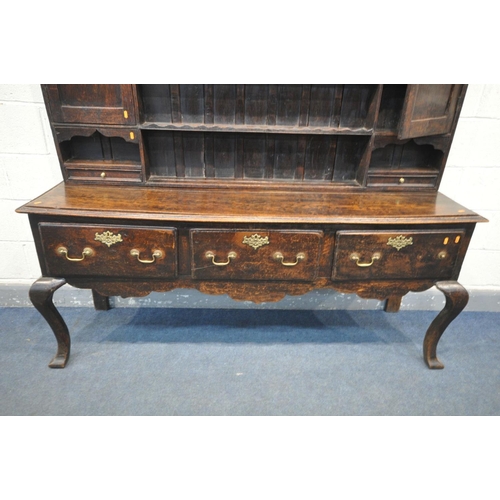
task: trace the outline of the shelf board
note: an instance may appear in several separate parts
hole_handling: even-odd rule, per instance
[[[276,189],[289,191],[302,190],[349,190],[362,189],[362,186],[354,180],[341,182],[329,180],[297,179],[282,179],[278,180],[261,178],[257,179],[253,178],[226,178],[176,177],[156,175],[151,174],[145,183],[152,187],[187,187],[196,189],[200,188],[207,189],[236,189],[257,188],[264,191],[275,191]]]
[[[431,168],[402,168],[396,169],[389,166],[386,168],[375,168],[369,169],[369,175],[388,176],[400,175],[401,176],[435,176],[439,174],[439,169]]]
[[[83,168],[88,170],[92,170],[115,169],[136,171],[142,169],[140,162],[132,161],[101,160],[92,160],[72,159],[64,161],[64,165],[68,168],[74,169],[75,168]]]
[[[194,124],[154,122],[144,122],[138,126],[144,130],[158,130],[194,132],[257,133],[289,134],[326,135],[358,135],[369,136],[373,134],[373,128],[324,127],[316,127],[312,126],[302,127],[297,126],[265,125],[256,125],[244,124],[240,125],[230,124]]]

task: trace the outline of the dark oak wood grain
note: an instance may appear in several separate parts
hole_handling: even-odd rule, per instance
[[[65,367],[69,354],[69,332],[52,301],[53,292],[65,283],[92,290],[96,310],[110,309],[109,296],[131,297],[185,288],[257,303],[279,301],[287,295],[301,295],[317,289],[331,289],[385,302],[385,312],[398,312],[403,295],[436,287],[446,295],[446,306],[430,326],[424,340],[424,359],[430,368],[443,368],[436,356],[437,344],[445,329],[467,304],[467,292],[457,281],[476,224],[486,219],[438,192],[467,85],[379,84],[202,84],[96,85],[43,85],[43,90],[64,182],[17,210],[28,214],[43,275],[31,288],[30,298],[54,331],[59,347],[51,367]]]
[[[302,192],[255,189],[240,190],[236,189],[219,189],[215,183],[212,189],[176,189],[131,187],[127,186],[77,186],[61,183],[45,194],[18,209],[18,213],[39,214],[61,216],[80,216],[150,220],[190,221],[216,223],[228,222],[237,223],[365,224],[466,223],[485,222],[484,218],[440,193],[382,193],[378,192],[346,193]]]
[[[134,94],[132,85],[115,84],[83,84],[61,85],[52,84],[42,86],[48,108],[54,122],[69,123],[119,124],[128,125],[135,124],[136,120],[135,113]]]
[[[423,347],[424,359],[430,369],[441,369],[445,367],[437,357],[437,346],[440,339],[445,330],[453,320],[457,317],[467,304],[469,297],[467,290],[461,285],[455,281],[442,281],[434,285],[445,295],[446,301],[444,308],[431,324],[425,335]]]
[[[171,124],[180,124],[185,129],[215,125],[211,130],[225,130],[219,127],[245,126],[245,131],[290,131],[299,127],[320,129],[327,133],[341,129],[346,130],[350,129],[368,132],[373,126],[376,110],[377,97],[380,91],[380,85],[250,85],[232,84],[204,85],[155,85],[139,85],[140,100],[144,122],[153,126],[169,128]],[[181,104],[172,106],[170,101],[171,97]]]
[[[395,279],[403,275],[407,278],[450,278],[453,274],[453,270],[462,244],[466,243],[465,231],[456,229],[450,230],[417,230],[390,232],[386,231],[338,231],[333,268],[333,277],[337,279]]]
[[[384,301],[396,293],[401,297],[410,292],[419,292],[427,290],[434,286],[434,282],[430,280],[394,280],[363,282],[333,282],[327,278],[319,278],[313,282],[271,281],[242,281],[192,280],[184,277],[169,281],[159,280],[102,280],[102,278],[77,278],[67,278],[70,285],[80,288],[93,288],[103,295],[110,296],[133,297],[144,297],[153,292],[165,292],[177,289],[186,289],[193,288],[210,295],[227,295],[235,300],[244,301],[251,301],[257,304],[265,302],[278,302],[288,295],[293,296],[302,295],[317,289],[332,289],[343,293],[356,294],[363,299],[375,299]]]
[[[191,275],[193,279],[238,280],[286,280],[313,281],[318,275],[320,263],[320,254],[323,243],[323,233],[318,231],[253,230],[249,231],[195,229],[190,231],[191,241]]]
[[[148,228],[137,226],[95,225],[50,223],[39,223],[40,238],[43,246],[47,273],[54,275],[60,273],[65,276],[89,275],[98,276],[147,277],[175,277],[177,270],[176,230],[172,228]]]
[[[461,86],[456,84],[434,84],[432,85],[409,85],[403,109],[403,116],[400,124],[399,137],[404,138],[445,134],[451,131],[451,127],[455,116],[455,112],[461,90]]]
[[[55,335],[57,343],[57,351],[55,356],[49,364],[49,368],[64,368],[69,358],[71,343],[70,337],[67,325],[53,303],[53,293],[67,282],[62,278],[41,277],[31,286],[29,294],[32,302],[35,307],[45,319]]]
[[[395,295],[387,298],[384,305],[384,311],[390,313],[395,313],[399,312],[401,306],[402,298],[401,296],[395,296]]]
[[[106,311],[111,309],[110,301],[108,296],[102,295],[95,290],[92,290],[92,293],[93,299],[95,310]]]

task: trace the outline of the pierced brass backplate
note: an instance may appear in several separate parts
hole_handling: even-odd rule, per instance
[[[398,251],[407,246],[412,245],[413,245],[413,238],[411,237],[407,238],[402,235],[400,235],[394,238],[390,237],[387,242],[387,245],[392,246],[398,250],[396,251]]]
[[[110,231],[106,231],[100,234],[98,233],[95,234],[95,240],[103,243],[109,247],[112,245],[123,241],[121,234],[114,234]]]
[[[269,236],[263,237],[257,234],[255,234],[250,237],[246,236],[245,236],[243,240],[243,244],[246,244],[250,246],[256,250],[262,246],[267,245],[271,242],[269,242]]]

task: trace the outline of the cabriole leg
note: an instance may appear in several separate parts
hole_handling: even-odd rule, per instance
[[[445,330],[449,325],[460,313],[464,309],[468,302],[469,296],[467,290],[456,281],[441,281],[434,285],[446,296],[446,303],[444,308],[438,315],[431,324],[425,336],[423,346],[424,359],[429,368],[434,369],[441,369],[445,367],[438,359],[436,354],[438,342]]]
[[[61,278],[56,278],[42,277],[31,286],[29,294],[32,303],[45,319],[53,331],[57,341],[58,346],[56,355],[48,366],[52,368],[64,368],[69,358],[70,352],[70,335],[66,324],[54,305],[52,300],[54,292],[67,282]]]

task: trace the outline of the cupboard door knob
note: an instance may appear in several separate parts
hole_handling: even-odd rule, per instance
[[[400,185],[401,184],[404,184],[405,182],[405,178],[401,177],[399,180]]]
[[[284,266],[293,267],[291,266],[296,266],[299,262],[304,260],[306,259],[306,255],[305,254],[301,252],[296,255],[296,259],[295,262],[284,262],[284,255],[280,252],[275,252],[273,255],[274,260],[280,261],[280,263]]]
[[[216,262],[215,260],[215,256],[214,252],[210,251],[209,251],[205,253],[205,257],[212,260],[212,264],[218,266],[226,266],[230,264],[231,263],[231,259],[235,259],[238,255],[236,253],[232,251],[228,253],[226,262]]]
[[[103,172],[100,174],[101,178],[105,178],[106,177],[106,173],[104,172]]]
[[[354,253],[350,255],[351,260],[355,261],[357,266],[360,267],[368,267],[372,266],[375,261],[380,259],[380,253],[375,253],[373,254],[370,262],[359,262],[360,258],[359,254],[355,253]]]
[[[140,254],[139,250],[135,249],[130,250],[130,255],[136,257],[139,262],[145,264],[151,264],[155,262],[156,258],[161,259],[164,255],[162,251],[160,250],[154,250],[152,254],[152,259],[150,260],[145,260],[140,258]]]
[[[83,261],[86,257],[90,257],[94,255],[94,250],[86,246],[83,250],[81,258],[72,258],[68,256],[68,251],[66,247],[61,246],[57,248],[56,252],[61,255],[65,257],[68,261],[74,262],[78,262]]]

